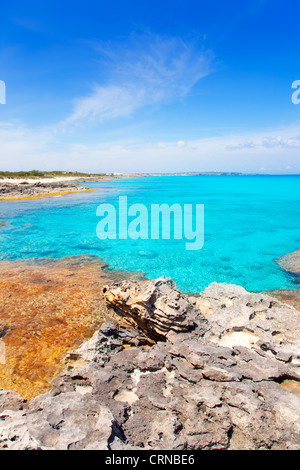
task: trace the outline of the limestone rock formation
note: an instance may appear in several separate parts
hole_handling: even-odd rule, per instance
[[[69,182],[55,182],[51,183],[39,182],[33,182],[29,183],[25,181],[22,183],[15,183],[12,178],[12,182],[6,183],[2,183],[0,178],[0,200],[21,199],[27,199],[27,198],[70,193],[83,192],[88,191],[88,188]]]
[[[140,331],[151,341],[160,340],[165,340],[168,336],[170,332],[186,332],[191,331],[195,328],[199,328],[204,332],[207,328],[208,323],[198,308],[193,306],[189,301],[188,297],[177,290],[175,283],[172,279],[158,278],[159,279],[141,282],[127,281],[116,282],[111,288],[105,287],[103,290],[108,306],[113,308],[117,314],[124,318],[136,329]]]
[[[8,449],[171,449],[300,449],[300,351],[299,347],[300,315],[297,310],[269,296],[247,292],[241,287],[214,283],[198,296],[190,296],[180,293],[171,279],[160,278],[152,281],[132,281],[116,282],[105,288],[105,296],[110,310],[109,317],[92,338],[66,357],[67,372],[53,379],[52,390],[26,403],[14,396],[10,405],[7,395],[0,394],[0,447]]]

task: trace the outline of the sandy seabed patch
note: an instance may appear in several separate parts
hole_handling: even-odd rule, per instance
[[[0,363],[0,388],[15,390],[25,398],[29,399],[50,389],[50,380],[64,369],[63,359],[69,351],[75,349],[90,337],[102,325],[106,312],[106,305],[101,292],[102,286],[112,279],[115,274],[103,269],[104,263],[91,257],[94,262],[81,262],[80,257],[72,257],[61,260],[47,260],[36,264],[31,261],[4,261],[0,262],[0,339],[5,348],[5,363]]]

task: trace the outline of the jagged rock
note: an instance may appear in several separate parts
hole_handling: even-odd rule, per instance
[[[173,280],[168,278],[157,278],[159,279],[141,282],[127,281],[116,282],[110,287],[104,287],[103,292],[108,305],[119,315],[126,318],[128,322],[143,333],[150,341],[165,340],[170,332],[185,332],[190,331],[196,326],[204,332],[207,328],[208,323],[201,313],[200,309],[194,308],[187,296],[178,291]]]
[[[66,356],[65,361],[69,366],[69,370],[72,369],[80,363],[83,365],[92,361],[104,363],[113,351],[119,351],[123,349],[123,343],[118,334],[118,326],[111,322],[105,322],[100,329],[96,331],[90,340],[82,344],[77,350],[70,353]]]
[[[70,367],[68,371],[54,379],[52,390],[31,400],[24,409],[4,410],[0,416],[0,445],[4,448],[77,449],[178,449],[300,449],[300,380],[298,356],[299,312],[271,297],[249,292],[237,286],[213,284],[197,297],[189,297],[180,293],[169,279],[161,279],[139,283],[127,281],[107,287],[105,293],[109,306],[115,308],[114,320],[109,319],[91,339],[74,353],[84,362],[84,366],[76,369]],[[132,332],[126,334],[122,321],[125,316],[140,330],[135,339],[142,334],[151,339],[152,345],[131,346]],[[206,315],[198,309],[205,299]]]

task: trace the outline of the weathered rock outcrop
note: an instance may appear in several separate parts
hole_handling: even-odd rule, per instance
[[[282,269],[291,273],[298,275],[300,275],[300,249],[298,249],[291,253],[287,254],[281,257],[275,259],[275,263],[276,261]]]
[[[131,281],[117,282],[104,289],[111,315],[92,338],[66,357],[67,372],[53,380],[52,390],[26,403],[18,395],[11,396],[11,404],[6,391],[0,394],[0,447],[10,449],[212,449],[300,449],[300,350],[299,345],[300,315],[297,310],[269,296],[250,293],[240,287],[214,283],[198,296],[192,297],[180,293],[171,279],[160,278],[153,281]]]
[[[41,183],[43,182],[29,183],[25,182],[17,184],[13,183],[1,183],[0,179],[0,200],[4,200],[28,198],[44,196],[48,196],[62,194],[66,194],[76,192],[84,192],[91,191],[87,188],[76,184],[59,182],[53,183]]]
[[[105,287],[103,290],[107,304],[114,309],[116,313],[148,339],[148,341],[162,340],[166,340],[169,334],[173,332],[178,333],[191,331],[196,328],[201,329],[202,335],[207,329],[208,325],[207,321],[199,309],[191,304],[188,297],[178,291],[174,282],[172,279],[159,278],[155,280],[141,283],[124,281],[115,283],[111,288]]]

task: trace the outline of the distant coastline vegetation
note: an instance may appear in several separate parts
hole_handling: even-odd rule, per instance
[[[0,171],[0,178],[51,178],[67,176],[68,177],[77,177],[106,176],[106,173],[86,173],[73,171],[47,171],[31,170],[29,171],[19,171],[15,172],[7,171]]]
[[[0,171],[0,180],[7,178],[18,179],[22,178],[27,179],[64,177],[73,178],[79,177],[82,178],[95,177],[93,178],[102,177],[127,177],[150,176],[300,176],[297,174],[281,174],[234,172],[212,171],[199,171],[164,173],[121,173],[117,172],[107,173],[87,173],[76,171],[47,171],[33,170],[27,171]]]

